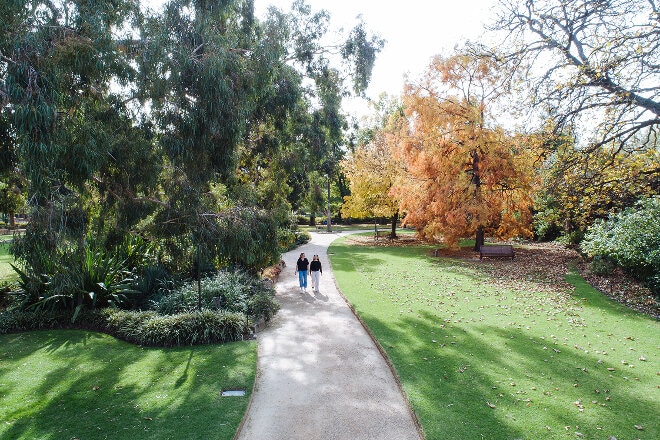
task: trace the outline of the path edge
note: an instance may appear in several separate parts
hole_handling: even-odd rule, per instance
[[[416,428],[421,440],[427,440],[422,426],[417,415],[412,408],[409,397],[404,388],[394,366],[385,350],[351,303],[347,299],[339,287],[333,269],[333,281],[337,291],[341,297],[370,338],[380,353],[388,367],[396,383],[399,390],[403,396],[406,403],[406,406]],[[330,258],[327,259],[332,267],[332,262]],[[332,245],[332,241],[328,246],[328,248]]]
[[[257,357],[255,371],[255,377],[253,386],[250,395],[249,400],[243,415],[236,431],[233,437],[233,440],[237,440],[241,433],[248,418],[253,401],[253,397],[258,386],[258,380],[262,373],[260,367],[259,350],[258,346],[259,342],[257,338]]]

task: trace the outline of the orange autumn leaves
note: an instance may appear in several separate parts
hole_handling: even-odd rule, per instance
[[[500,238],[531,235],[531,212],[536,172],[533,162],[537,157],[533,138],[510,134],[488,122],[488,104],[497,99],[500,77],[488,60],[461,55],[448,58],[436,57],[422,80],[415,84],[408,84],[403,96],[403,108],[407,123],[383,128],[384,134],[378,141],[389,140],[390,154],[401,162],[405,171],[399,173],[389,192],[390,196],[399,201],[399,210],[405,214],[404,223],[414,226],[422,237],[437,240],[442,239],[449,247],[456,247],[460,238],[473,237],[480,228],[488,236]]]

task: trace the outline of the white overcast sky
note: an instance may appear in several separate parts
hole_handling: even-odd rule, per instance
[[[484,32],[483,25],[493,17],[496,0],[411,0],[399,1],[375,0],[306,0],[314,12],[324,8],[331,14],[330,29],[350,29],[358,22],[357,18],[360,14],[368,30],[386,40],[384,49],[378,54],[367,96],[372,99],[377,99],[382,92],[396,96],[402,92],[405,74],[409,74],[412,79],[419,76],[426,68],[432,56],[439,54],[449,54],[456,44],[468,39],[478,41]],[[270,5],[289,12],[292,0],[254,0],[256,15],[262,18]],[[349,102],[346,110],[358,116],[368,113],[366,101]],[[156,9],[167,0],[148,0],[152,8]]]
[[[378,54],[367,96],[372,99],[377,99],[382,92],[396,96],[402,92],[405,75],[415,78],[425,71],[432,56],[439,54],[449,54],[456,44],[469,39],[475,41],[480,39],[484,32],[484,24],[492,18],[497,0],[422,0],[390,1],[378,0],[305,0],[315,12],[323,8],[331,14],[331,29],[341,28],[350,29],[358,22],[357,18],[360,14],[368,30],[379,35],[386,40],[383,50]],[[256,15],[263,16],[269,4],[288,11],[293,0],[255,0]],[[369,111],[365,101],[350,102],[348,111],[360,117]]]

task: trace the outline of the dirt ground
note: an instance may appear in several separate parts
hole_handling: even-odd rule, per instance
[[[563,289],[567,286],[563,276],[573,267],[577,267],[583,277],[594,287],[605,295],[633,309],[646,314],[656,319],[660,319],[660,301],[645,287],[619,270],[608,276],[601,276],[590,273],[587,262],[577,251],[555,243],[515,243],[515,258],[513,262],[509,259],[491,258],[479,260],[479,254],[470,247],[454,251],[440,248],[435,251],[438,256],[462,260],[463,264],[484,266],[485,262],[494,275],[501,283],[519,286],[530,281],[542,282],[550,288]],[[370,236],[354,236],[349,239],[353,244],[369,246],[405,246],[427,244],[411,236],[402,236],[394,240],[384,239],[375,240]],[[428,255],[433,255],[435,250],[430,250]]]

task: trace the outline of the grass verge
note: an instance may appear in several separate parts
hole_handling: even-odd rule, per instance
[[[203,439],[232,439],[246,410],[256,372],[256,345],[253,341],[169,349],[143,348],[131,345],[100,333],[66,330],[0,335],[0,438],[23,439]],[[229,388],[246,389],[246,397],[220,397],[220,391]]]
[[[4,281],[9,282],[18,280],[18,275],[12,268],[9,264],[14,263],[14,259],[13,255],[9,251],[10,243],[0,243],[0,282]]]
[[[351,246],[345,238],[335,242],[329,249],[333,270],[340,288],[384,348],[392,362],[428,439],[524,439],[540,438],[547,439],[651,439],[660,438],[660,400],[658,346],[660,323],[607,299],[577,275],[568,274],[566,285],[551,286],[540,277],[507,284],[496,277],[492,267],[503,264],[520,264],[516,261],[465,262],[457,259],[428,257],[430,248],[422,246],[399,247]]]

